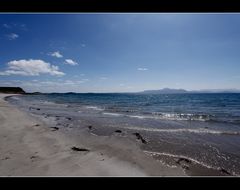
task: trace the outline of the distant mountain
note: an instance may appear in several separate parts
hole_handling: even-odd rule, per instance
[[[76,94],[76,92],[66,92],[66,94]]]
[[[177,89],[163,88],[164,89],[156,90],[147,90],[140,93],[149,94],[170,94],[183,93],[187,93],[189,92],[183,89]]]
[[[24,93],[27,95],[39,95],[44,93],[38,92],[30,92],[28,93]]]
[[[154,90],[146,90],[139,93],[148,94],[175,94],[192,93],[240,93],[240,90],[236,89],[212,89],[200,90],[196,90],[188,91],[184,89],[178,89],[162,88],[164,89]]]
[[[191,93],[240,93],[240,90],[236,89],[204,89],[206,90],[202,90],[188,91]]]

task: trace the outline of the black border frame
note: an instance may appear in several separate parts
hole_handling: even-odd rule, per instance
[[[198,12],[240,12],[240,1],[236,0],[221,0],[217,1],[203,0],[0,0],[0,12],[64,12],[126,12],[177,12],[191,12],[189,13]]]
[[[0,0],[0,14],[27,13],[137,13],[197,13],[240,13],[240,1],[236,0],[213,1],[205,0],[198,1],[194,0]],[[174,177],[169,178],[163,177],[153,177],[141,178],[135,177],[131,178],[123,177],[120,179],[127,182],[120,182],[119,177],[110,177],[106,179],[105,177],[81,177],[82,181],[80,182],[78,177],[60,177],[62,178],[54,177],[0,177],[1,185],[9,187],[9,183],[19,189],[18,185],[24,185],[23,188],[27,185],[32,189],[36,187],[41,188],[60,186],[58,187],[67,187],[68,189],[73,186],[79,188],[93,187],[96,184],[98,189],[104,187],[102,182],[106,183],[106,187],[115,188],[115,187],[124,188],[128,187],[130,181],[135,189],[141,187],[146,187],[148,190],[150,185],[161,185],[156,188],[168,188],[171,186],[180,185],[185,188],[187,186],[191,188],[200,187],[204,188],[210,184],[202,183],[201,179],[207,179],[206,182],[213,182],[214,187],[226,184],[229,188],[230,184],[235,186],[239,185],[239,180],[236,181],[232,180],[239,177]],[[195,183],[196,186],[192,186],[191,182]],[[96,181],[96,183],[91,182]]]

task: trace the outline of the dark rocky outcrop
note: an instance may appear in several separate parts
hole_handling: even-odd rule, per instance
[[[123,131],[119,130],[115,130],[116,133],[121,133]]]
[[[32,92],[34,93],[29,93],[33,95],[38,95],[43,93],[40,92]]]
[[[0,87],[0,93],[15,94],[25,94],[26,93],[22,88],[18,87]]]

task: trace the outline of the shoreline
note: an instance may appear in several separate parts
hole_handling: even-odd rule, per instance
[[[82,130],[77,136],[70,133],[65,133],[62,129],[58,130],[54,130],[48,126],[44,122],[37,119],[22,111],[6,102],[3,98],[14,94],[0,94],[0,133],[1,137],[0,148],[1,152],[0,165],[0,175],[3,176],[184,176],[186,175],[182,168],[170,168],[159,162],[147,155],[142,151],[137,143],[130,139],[124,138],[120,138],[116,136],[103,136],[105,137],[91,135],[87,130]]]

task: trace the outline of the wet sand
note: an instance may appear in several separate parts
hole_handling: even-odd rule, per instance
[[[122,138],[116,135],[108,136],[95,136],[89,133],[89,129],[82,130],[77,136],[72,133],[65,133],[62,129],[50,127],[44,122],[26,113],[7,103],[4,98],[10,94],[0,94],[0,175],[3,176],[182,176],[186,175],[184,171],[181,167],[172,168],[168,167],[142,151],[134,139]]]

